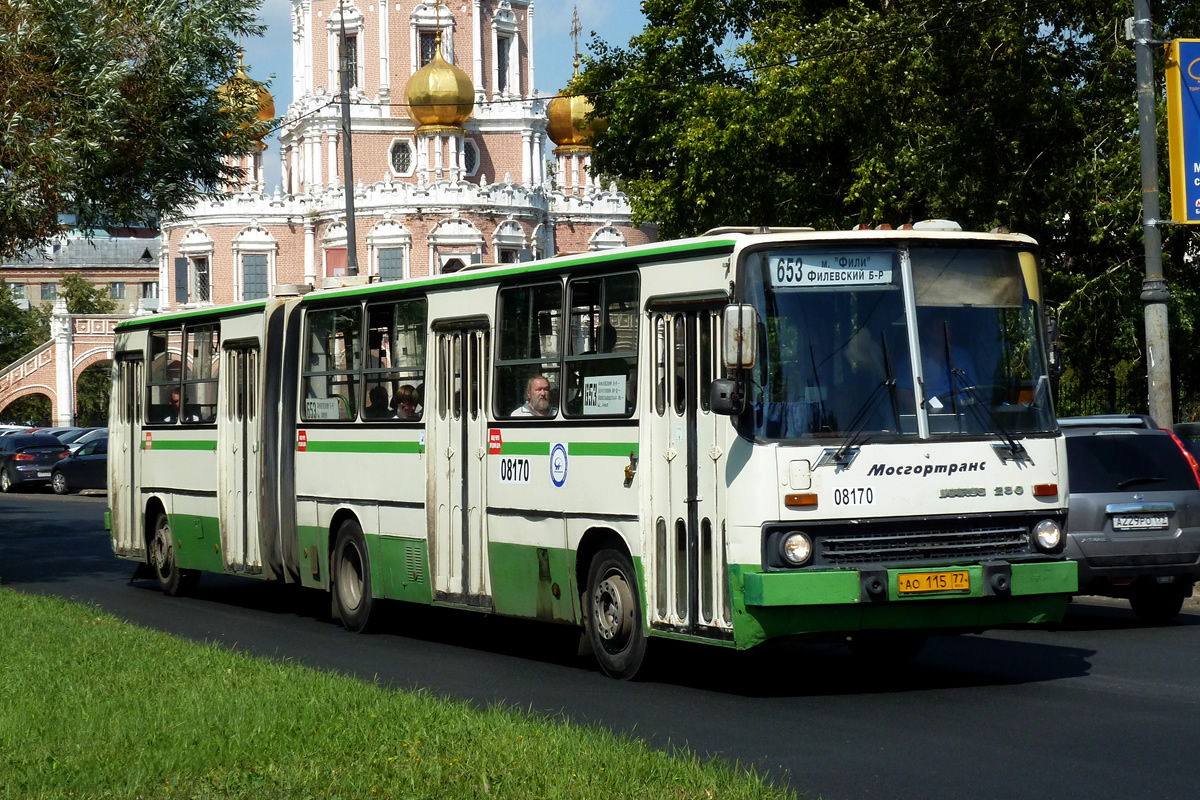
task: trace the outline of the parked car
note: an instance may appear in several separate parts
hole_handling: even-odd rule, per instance
[[[107,489],[107,436],[102,436],[84,444],[75,452],[68,455],[57,463],[50,477],[50,484],[54,492],[61,495],[86,489]]]
[[[1079,564],[1079,593],[1127,599],[1135,615],[1151,624],[1165,624],[1177,615],[1200,575],[1200,465],[1179,437],[1158,428],[1152,419],[1144,415],[1110,415],[1091,417],[1069,417],[1058,420],[1066,436],[1070,500],[1065,553]]]
[[[74,453],[83,445],[98,438],[107,438],[108,434],[108,428],[103,427],[89,429],[77,438],[69,442],[65,442],[68,446],[71,452]]]
[[[46,434],[27,434],[21,433],[0,438],[0,491],[11,492],[22,485],[46,485],[50,480],[53,468],[68,452],[68,447],[54,437]]]

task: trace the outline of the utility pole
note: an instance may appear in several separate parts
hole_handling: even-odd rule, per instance
[[[343,152],[347,247],[346,270],[348,276],[358,276],[358,267],[356,248],[356,234],[350,118],[350,91],[351,81],[349,57],[344,19],[345,15],[343,0],[339,0],[340,33],[339,40],[339,63],[341,128]]]
[[[1169,429],[1174,423],[1170,364],[1168,314],[1169,289],[1163,274],[1160,223],[1160,199],[1158,186],[1154,67],[1151,47],[1153,43],[1149,0],[1134,0],[1135,17],[1132,25],[1134,35],[1140,146],[1145,265],[1145,276],[1140,297],[1144,305],[1149,411],[1158,424]]]

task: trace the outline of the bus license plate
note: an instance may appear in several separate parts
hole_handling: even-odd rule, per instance
[[[952,571],[901,573],[898,577],[898,590],[900,595],[907,595],[946,592],[970,592],[970,581],[969,572],[965,570],[955,570]]]
[[[1133,515],[1122,515],[1113,517],[1113,528],[1117,530],[1143,530],[1166,529],[1168,525],[1168,517],[1164,514],[1137,514]]]

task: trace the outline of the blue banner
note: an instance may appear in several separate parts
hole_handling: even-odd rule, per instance
[[[1178,39],[1171,42],[1166,73],[1170,161],[1172,218],[1176,223],[1200,224],[1200,39]]]

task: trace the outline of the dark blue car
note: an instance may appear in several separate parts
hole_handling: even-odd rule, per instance
[[[50,483],[54,491],[60,495],[87,489],[107,489],[107,437],[100,437],[86,443],[72,454],[65,457],[53,468]]]

